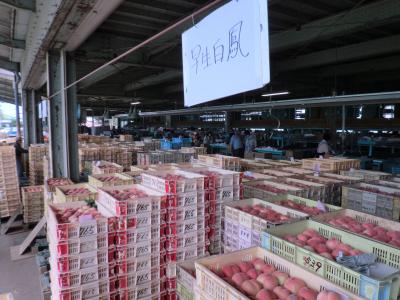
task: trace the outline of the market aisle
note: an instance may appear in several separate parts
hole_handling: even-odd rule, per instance
[[[19,244],[26,237],[29,232],[20,233],[20,234],[0,236],[0,293],[11,292],[14,296],[14,300],[39,300],[43,297],[41,297],[39,277],[39,271],[36,265],[34,257],[17,261],[12,261],[10,255],[10,247]]]

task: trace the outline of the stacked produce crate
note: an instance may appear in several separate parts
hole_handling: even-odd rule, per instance
[[[120,134],[119,137],[119,141],[124,142],[132,142],[133,140],[133,136],[128,134]]]
[[[54,197],[54,203],[76,202],[77,201],[93,201],[97,199],[98,194],[97,189],[90,185],[86,183],[81,183],[79,184],[66,185],[58,186],[54,189],[56,190]]]
[[[40,185],[44,183],[44,174],[43,157],[47,156],[48,154],[48,146],[44,144],[33,144],[29,146],[29,180],[31,185]]]
[[[44,188],[45,187],[42,185],[37,186],[22,187],[21,192],[23,208],[23,215],[24,223],[28,224],[37,222],[41,219],[44,214]]]
[[[48,207],[49,204],[53,203],[57,185],[58,186],[71,185],[74,183],[69,179],[65,178],[50,178],[46,180],[44,187],[44,198],[43,196],[44,202],[44,212],[46,216]]]
[[[317,275],[305,270],[301,267],[274,254],[259,247],[251,248],[222,255],[201,259],[195,262],[196,275],[195,298],[200,300],[215,299],[240,299],[244,300],[255,299],[261,299],[265,300],[274,299],[344,299],[361,300],[363,297],[358,296]]]
[[[20,210],[21,206],[20,202],[19,179],[17,175],[15,149],[13,146],[0,146],[0,218],[7,217],[12,215],[16,212]]]
[[[86,206],[84,202],[72,202],[74,203],[53,204],[49,206],[47,224],[50,255],[50,271],[52,299],[116,299],[117,293],[114,256],[115,252],[114,242],[115,234],[115,225],[113,219],[104,217],[96,209]]]
[[[352,169],[354,170],[342,171],[339,173],[342,175],[353,177],[360,178],[367,182],[370,181],[383,180],[391,178],[393,175],[391,174],[382,172],[365,170],[356,170]]]
[[[273,181],[280,183],[281,183],[295,187],[296,187],[302,190],[302,197],[315,200],[319,200],[325,202],[327,192],[325,186],[325,185],[304,179],[305,180],[294,178],[281,178],[283,177],[276,179]]]
[[[158,171],[148,171],[142,174],[142,184],[151,188],[168,194],[167,216],[166,217],[167,224],[166,231],[167,236],[166,245],[167,285],[168,295],[173,299],[176,295],[176,264],[183,261],[205,255],[209,244],[207,228],[208,217],[205,202],[205,176],[189,172],[178,170],[173,170],[167,171],[162,170]]]
[[[380,217],[391,220],[400,221],[400,189],[385,186],[376,184],[362,183],[352,185],[346,186],[342,188],[342,207],[371,214]]]
[[[188,148],[184,150],[169,150],[161,151],[145,152],[141,152],[137,154],[137,165],[141,166],[145,166],[155,164],[178,163],[188,163],[192,161],[196,156],[196,151],[192,151],[186,150],[192,148]]]
[[[360,160],[356,159],[351,159],[335,157],[331,157],[333,158],[325,159],[314,158],[312,159],[302,159],[302,167],[305,169],[309,169],[314,170],[320,172],[326,172],[339,173],[342,171],[353,169],[360,169]]]
[[[208,167],[194,167],[185,169],[185,170],[205,176],[205,200],[206,212],[208,215],[208,225],[210,229],[208,234],[208,238],[210,241],[210,245],[208,249],[211,254],[219,254],[222,250],[224,215],[223,207],[225,203],[242,199],[242,174],[238,172]]]
[[[399,248],[387,245],[357,234],[353,234],[326,224],[312,220],[305,220],[291,224],[287,224],[272,228],[268,228],[262,235],[262,247],[269,251],[295,263],[303,268],[337,284],[342,287],[364,298],[375,300],[388,299],[398,299],[400,288],[400,275]],[[368,268],[368,273],[344,263],[340,263],[337,257],[342,255],[346,256],[354,256],[368,253],[376,255],[376,262]],[[347,223],[347,225],[357,227],[356,223]]]
[[[261,180],[259,181],[253,181],[247,182],[243,184],[244,198],[252,198],[265,199],[274,196],[282,194],[289,194],[301,197],[304,197],[305,192],[303,189],[289,185],[275,182],[266,180]]]
[[[309,217],[309,215],[305,213],[261,200],[253,198],[254,199],[246,199],[239,202],[233,202],[229,203],[224,206],[225,213],[224,240],[224,252],[230,252],[247,248],[254,246],[261,246],[261,237],[262,231],[270,227],[274,227],[281,224],[294,222]]]
[[[116,254],[116,273],[118,281],[118,292],[120,300],[139,299],[161,299],[161,295],[165,295],[165,274],[166,270],[165,259],[166,254],[165,247],[165,220],[167,200],[166,194],[160,193],[141,185],[127,185],[115,187],[104,187],[99,190],[98,209],[106,216],[116,218],[116,236],[115,240]]]
[[[135,180],[134,179],[134,178],[126,174],[120,173],[116,173],[114,174],[103,174],[89,175],[88,178],[89,184],[96,187],[115,186],[122,185],[126,185],[133,184]]]
[[[92,163],[92,174],[110,174],[122,172],[124,171],[124,168],[120,165],[107,161],[96,161]]]
[[[198,162],[209,166],[228,170],[236,171],[240,171],[241,169],[240,162],[240,158],[222,155],[218,154],[213,154],[215,155],[198,155]]]
[[[196,259],[192,260],[188,260],[177,264],[177,272],[176,270],[177,276],[177,296],[179,300],[195,300],[196,282],[196,278],[195,263]]]

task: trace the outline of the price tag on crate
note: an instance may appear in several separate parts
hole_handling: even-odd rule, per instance
[[[313,256],[309,255],[303,255],[302,259],[302,263],[304,267],[322,276],[323,276],[323,263],[324,262],[320,261]]]
[[[92,221],[88,222],[80,223],[79,230],[79,237],[84,237],[93,235],[97,234],[97,226],[96,221]]]

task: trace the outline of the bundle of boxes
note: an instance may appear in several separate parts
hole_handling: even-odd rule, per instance
[[[166,254],[165,247],[165,223],[167,198],[166,194],[155,191],[142,185],[130,185],[114,187],[104,187],[100,189],[97,204],[99,211],[104,215],[115,219],[116,229],[115,244],[116,274],[119,299],[124,300],[151,297],[160,298],[165,295],[165,274],[166,270],[165,259]]]
[[[160,170],[158,171],[149,171],[142,174],[142,184],[160,192],[167,193],[166,234],[165,251],[166,273],[166,290],[168,299],[176,299],[176,293],[177,281],[176,274],[176,264],[186,260],[206,255],[209,246],[208,233],[208,219],[207,208],[204,200],[205,198],[204,182],[205,176],[180,170],[172,170],[166,171]]]
[[[45,187],[42,185],[37,186],[22,187],[21,192],[23,208],[23,215],[24,223],[29,224],[27,223],[32,223],[39,222],[44,214],[44,188]]]
[[[108,218],[102,215],[94,208],[89,208],[85,202],[71,202],[59,204],[53,204],[49,206],[47,220],[47,232],[49,244],[50,258],[49,257],[52,299],[56,300],[79,299],[117,299],[117,277],[115,273],[115,267],[116,263],[114,259],[115,249],[114,241],[115,237],[115,223],[113,218]]]
[[[29,180],[31,185],[40,185],[44,183],[44,178],[43,157],[44,157],[48,155],[48,145],[44,144],[33,144],[29,146]]]
[[[12,146],[0,146],[0,218],[6,217],[10,216],[19,211],[21,207],[20,200],[19,179],[17,173],[16,163],[15,148]]]

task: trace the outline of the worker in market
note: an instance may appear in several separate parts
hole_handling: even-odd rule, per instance
[[[334,152],[331,148],[329,144],[330,138],[330,134],[327,132],[325,132],[321,141],[319,142],[317,150],[317,157],[329,158],[330,154],[334,154]]]
[[[252,131],[246,130],[245,133],[245,156],[248,155],[250,156],[253,152],[254,150],[257,146],[257,141],[255,133]]]
[[[213,137],[211,132],[207,132],[209,133],[206,133],[203,139],[203,146],[206,147],[208,155],[209,154],[211,153],[211,145],[213,142]]]
[[[244,148],[242,138],[239,131],[237,129],[232,136],[230,140],[230,145],[232,153],[233,156],[243,158],[244,156]]]
[[[19,178],[23,178],[24,176],[23,159],[23,155],[24,153],[28,153],[28,150],[24,149],[22,146],[22,138],[18,136],[14,145],[15,148],[16,162],[18,176]]]

